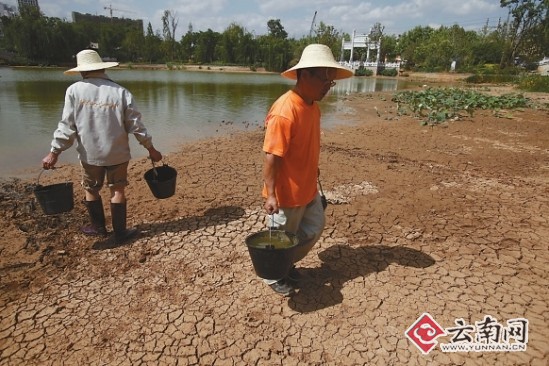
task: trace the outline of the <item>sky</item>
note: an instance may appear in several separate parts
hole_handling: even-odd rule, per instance
[[[435,28],[457,24],[468,30],[479,30],[486,24],[490,27],[496,27],[499,20],[506,21],[508,13],[507,8],[500,8],[500,0],[393,0],[369,1],[339,0],[176,0],[38,0],[41,12],[47,17],[57,17],[71,22],[71,12],[76,12],[110,16],[111,8],[113,17],[137,19],[142,19],[145,27],[150,22],[155,32],[162,29],[162,16],[165,10],[170,10],[177,21],[176,39],[180,38],[188,29],[191,23],[194,32],[211,30],[222,33],[231,23],[236,23],[252,34],[263,35],[268,33],[267,21],[278,18],[290,38],[300,38],[309,34],[310,30],[322,22],[341,33],[367,34],[375,23],[380,23],[384,28],[384,34],[393,35],[401,34],[418,26],[430,26]],[[16,7],[18,0],[0,0],[0,2]]]

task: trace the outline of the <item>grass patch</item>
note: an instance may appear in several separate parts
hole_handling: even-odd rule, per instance
[[[468,83],[478,84],[487,83],[494,84],[513,83],[517,83],[519,79],[518,75],[504,74],[475,74],[466,78],[465,81]]]

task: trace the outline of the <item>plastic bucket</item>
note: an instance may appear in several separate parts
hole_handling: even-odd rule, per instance
[[[293,264],[294,250],[298,243],[298,238],[294,234],[280,230],[266,230],[248,236],[245,240],[255,272],[261,278],[274,280],[283,278],[287,276]]]
[[[146,172],[144,175],[144,177],[151,191],[156,198],[160,199],[164,199],[173,196],[175,192],[177,172],[174,168],[168,166],[165,164],[159,167],[154,167]]]
[[[34,193],[45,215],[50,215],[57,214],[70,211],[74,208],[73,189],[73,182],[65,182],[46,186],[38,185],[34,188]]]

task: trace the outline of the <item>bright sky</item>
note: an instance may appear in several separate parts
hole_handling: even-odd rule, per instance
[[[500,8],[500,0],[393,0],[371,1],[337,0],[182,0],[38,0],[42,13],[49,17],[57,17],[71,21],[71,11],[109,16],[111,7],[113,16],[135,19],[143,19],[145,28],[150,21],[154,31],[162,29],[161,19],[165,10],[169,10],[178,18],[177,39],[188,30],[189,22],[195,32],[211,29],[217,32],[222,32],[233,22],[258,36],[268,33],[267,22],[271,19],[280,19],[282,25],[290,37],[299,38],[308,34],[316,11],[316,26],[322,21],[342,33],[368,33],[373,24],[378,22],[385,27],[384,33],[397,35],[410,30],[418,25],[436,27],[457,24],[467,29],[479,30],[488,22],[489,27],[495,27],[500,19],[505,22],[508,12],[506,8]],[[4,4],[16,6],[18,0],[0,0]]]

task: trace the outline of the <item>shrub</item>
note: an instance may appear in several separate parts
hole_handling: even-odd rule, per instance
[[[397,76],[398,72],[396,68],[390,68],[388,69],[384,69],[381,71],[381,75],[384,76],[393,77]]]
[[[355,76],[371,76],[373,75],[373,71],[362,66],[355,70]]]
[[[486,75],[487,74],[491,74],[491,75],[500,73],[500,68],[498,64],[485,64],[478,66],[473,72],[477,74],[482,74]]]
[[[528,75],[528,76],[521,78],[518,83],[518,88],[522,90],[533,92],[540,92],[549,93],[549,76],[535,75]]]
[[[491,83],[495,84],[502,83],[513,83],[517,82],[518,78],[516,75],[504,74],[475,74],[466,78],[465,81],[468,83]]]

